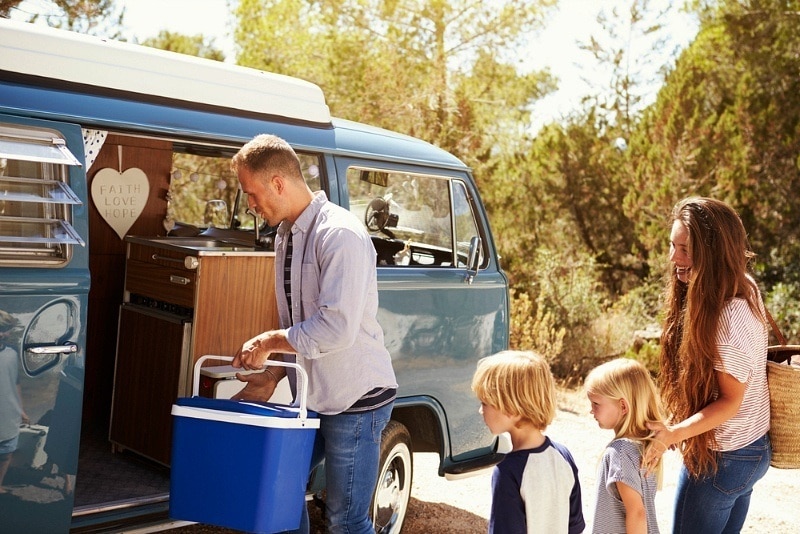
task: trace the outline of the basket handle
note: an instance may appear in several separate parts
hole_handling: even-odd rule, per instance
[[[766,315],[769,322],[777,338],[780,345],[786,345],[786,339],[781,332],[775,321],[770,313],[768,309],[765,308]]]
[[[294,402],[290,405],[293,407],[299,407],[299,418],[304,421],[307,417],[307,396],[308,380],[307,373],[303,367],[296,363],[273,360],[267,360],[263,366],[277,366],[293,368],[297,371],[298,381],[297,395]],[[206,355],[199,358],[194,366],[192,396],[198,396],[199,390],[200,373],[203,362],[209,359],[227,361],[233,361],[234,357],[215,355]]]

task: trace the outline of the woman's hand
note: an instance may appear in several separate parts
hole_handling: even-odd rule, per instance
[[[642,461],[642,465],[646,470],[648,474],[654,471],[664,453],[669,449],[674,448],[678,440],[673,429],[661,423],[648,423],[647,426],[653,433],[651,437],[653,442],[652,446],[648,447]]]

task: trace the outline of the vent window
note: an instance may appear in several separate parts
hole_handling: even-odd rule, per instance
[[[68,185],[69,166],[80,166],[80,162],[68,149],[65,141],[58,132],[44,129],[28,128],[0,123],[0,265],[58,267],[68,263],[74,245],[86,245],[71,224],[72,207],[83,203]]]

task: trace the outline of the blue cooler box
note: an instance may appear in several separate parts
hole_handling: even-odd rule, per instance
[[[293,407],[268,403],[257,403],[200,397],[180,398],[172,408],[173,422],[173,439],[171,461],[170,518],[220,526],[256,533],[272,533],[299,528],[304,502],[314,441],[320,423],[315,413]]]

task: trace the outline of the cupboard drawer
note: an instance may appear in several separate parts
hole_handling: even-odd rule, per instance
[[[129,292],[190,308],[194,308],[194,298],[196,286],[196,272],[176,267],[168,267],[151,263],[130,259],[127,264],[125,288]]]
[[[168,249],[131,243],[128,246],[128,260],[135,260],[174,268],[175,269],[185,269],[185,262],[186,258],[189,254]]]

